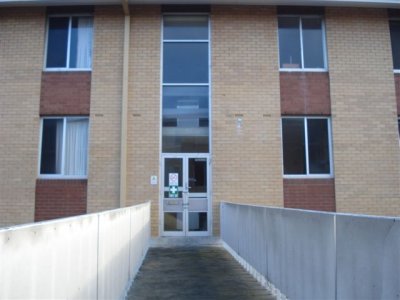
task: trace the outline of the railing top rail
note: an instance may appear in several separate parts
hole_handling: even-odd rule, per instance
[[[366,214],[346,213],[329,212],[301,209],[291,208],[287,208],[272,206],[256,204],[248,204],[238,203],[227,201],[221,201],[221,205],[225,204],[230,205],[244,206],[251,207],[267,208],[276,210],[289,211],[296,211],[305,213],[316,214],[320,214],[336,216],[345,216],[350,217],[380,219],[392,220],[396,222],[400,222],[400,216],[388,216],[370,215]]]
[[[60,218],[55,219],[30,223],[8,226],[0,228],[0,233],[6,231],[14,231],[14,230],[31,228],[51,224],[57,224],[65,222],[71,222],[79,219],[83,220],[85,219],[89,219],[95,216],[99,216],[110,213],[127,210],[132,208],[136,208],[138,209],[144,206],[151,205],[151,200],[130,206],[126,207],[113,209],[104,211],[75,216]]]

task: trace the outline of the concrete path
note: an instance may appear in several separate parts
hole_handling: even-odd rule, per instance
[[[199,247],[150,248],[144,262],[139,271],[128,293],[127,299],[183,299],[187,300],[196,299],[208,300],[217,299],[235,299],[239,300],[254,299],[267,299],[269,300],[276,299],[236,262],[232,256],[221,247],[211,246],[197,246]]]

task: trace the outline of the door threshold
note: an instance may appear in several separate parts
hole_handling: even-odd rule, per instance
[[[173,247],[189,247],[212,246],[222,246],[222,243],[220,237],[212,236],[199,236],[195,237],[160,237],[152,238],[150,243],[150,247],[162,247],[166,248]]]

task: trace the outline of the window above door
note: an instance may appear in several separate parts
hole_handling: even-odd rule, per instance
[[[210,90],[209,84],[210,74],[209,16],[205,14],[165,14],[163,18],[162,55],[162,153],[209,153],[210,128],[209,126]]]

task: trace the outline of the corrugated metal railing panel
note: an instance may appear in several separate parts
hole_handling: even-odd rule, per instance
[[[119,299],[125,296],[126,291],[140,266],[149,246],[150,238],[150,202],[139,205],[100,213],[7,228],[0,230],[0,299],[54,299],[58,298],[67,299]]]
[[[282,293],[290,299],[399,299],[400,291],[400,218],[394,218],[339,214],[289,209],[221,203],[221,238],[228,247]]]

